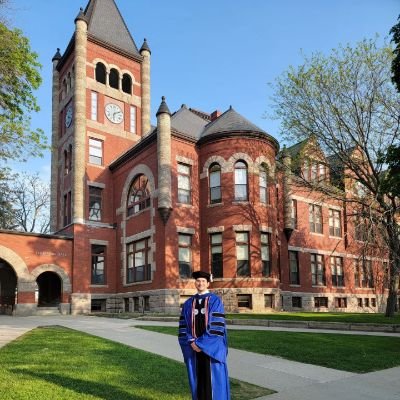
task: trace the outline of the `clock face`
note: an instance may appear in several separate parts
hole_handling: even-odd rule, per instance
[[[65,125],[67,128],[71,125],[73,116],[73,110],[72,105],[69,105],[66,111],[65,116]]]
[[[108,103],[105,107],[105,114],[108,119],[113,123],[118,124],[122,122],[123,120],[123,112],[119,106],[113,103]]]

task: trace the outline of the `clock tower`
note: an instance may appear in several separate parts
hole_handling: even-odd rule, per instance
[[[112,203],[105,207],[105,199],[112,201],[112,188],[111,177],[108,165],[150,131],[150,49],[145,39],[139,51],[122,17],[114,0],[90,0],[85,9],[81,9],[75,20],[75,31],[64,53],[58,50],[53,58],[52,118],[52,153],[51,228],[52,232],[66,231],[73,234],[77,224],[86,227],[108,228],[113,226]]]

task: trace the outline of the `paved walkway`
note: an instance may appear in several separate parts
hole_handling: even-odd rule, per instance
[[[278,393],[261,399],[271,400],[400,400],[400,367],[362,375],[285,360],[277,357],[266,356],[234,349],[229,349],[229,371],[231,377],[276,390]],[[176,337],[137,329],[134,325],[161,325],[176,326],[176,323],[117,319],[80,316],[12,317],[0,316],[0,347],[5,344],[37,326],[54,325],[61,325],[138,348],[176,360],[183,361]],[[229,329],[249,329],[286,330],[282,328],[241,327],[229,327]],[[379,333],[379,336],[400,336],[399,334],[391,334]],[[357,334],[353,332],[342,332],[348,334]]]

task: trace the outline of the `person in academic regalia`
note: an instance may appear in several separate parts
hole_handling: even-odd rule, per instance
[[[197,290],[197,294],[188,299],[183,305],[179,325],[179,341],[188,373],[189,383],[192,395],[192,400],[230,400],[229,380],[227,366],[227,340],[224,309],[221,299],[216,295],[208,291],[211,275],[203,271],[196,271],[191,275],[195,280],[195,286]]]

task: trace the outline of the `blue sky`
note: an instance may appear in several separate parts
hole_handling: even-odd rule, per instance
[[[216,110],[224,111],[231,105],[244,116],[279,140],[279,122],[264,117],[269,111],[271,91],[268,85],[290,65],[296,65],[302,62],[301,51],[307,55],[317,51],[328,53],[340,44],[353,44],[365,38],[373,38],[377,32],[382,40],[389,35],[389,30],[396,23],[400,10],[399,0],[160,0],[115,0],[138,47],[147,39],[152,52],[151,64],[152,122],[155,123],[155,113],[161,101],[161,96],[165,94],[170,110],[175,111],[183,104],[209,112]],[[38,53],[42,68],[43,83],[37,94],[41,112],[31,117],[33,126],[42,128],[51,137],[51,60],[58,46],[64,51],[74,29],[74,20],[80,8],[86,6],[87,0],[9,0],[12,8],[7,15],[11,25],[20,28],[30,40],[32,49]],[[31,160],[27,163],[13,166],[17,170],[39,171],[42,177],[48,179],[50,168],[50,153],[43,158]]]

